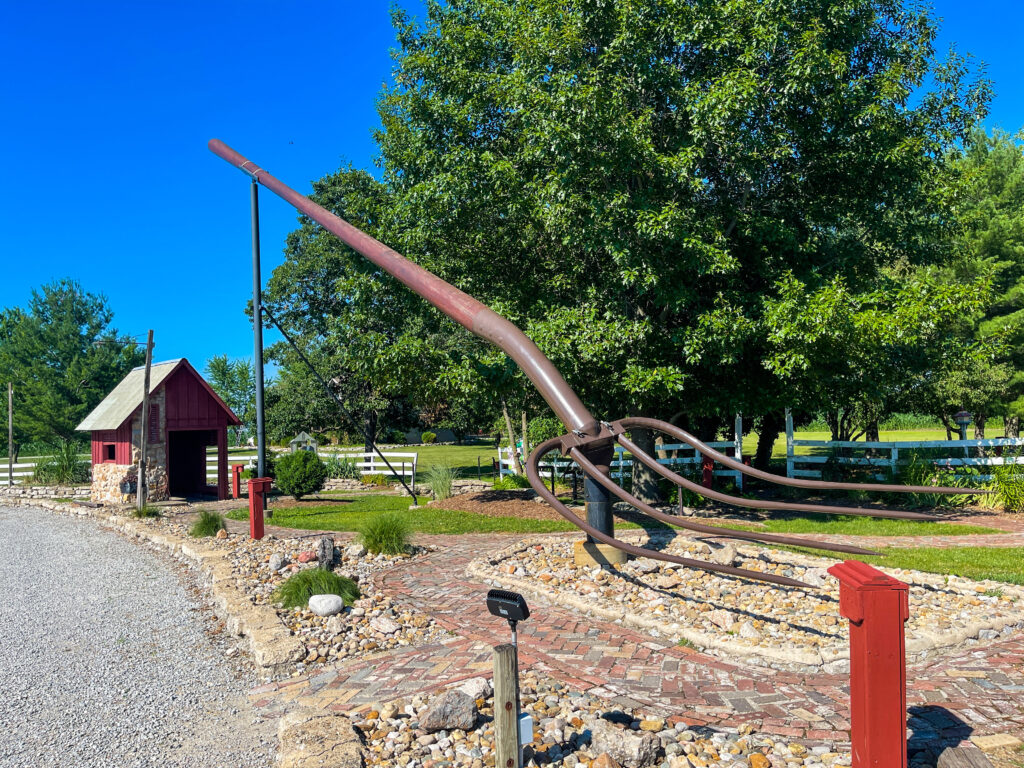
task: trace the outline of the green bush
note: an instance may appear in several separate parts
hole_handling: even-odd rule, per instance
[[[459,473],[457,469],[449,465],[443,464],[434,464],[425,473],[425,480],[430,486],[433,495],[436,500],[443,500],[451,497],[453,484]]]
[[[431,444],[436,442],[437,437],[436,433],[428,431],[424,431],[421,436],[421,442],[424,444]]]
[[[145,504],[141,509],[137,508],[137,507],[132,510],[132,516],[138,518],[157,518],[161,516],[159,509]]]
[[[325,464],[328,478],[353,479],[360,479],[361,475],[356,458],[344,458],[337,456],[331,456],[326,459]]]
[[[42,485],[61,485],[87,483],[90,479],[90,463],[79,458],[79,452],[83,448],[78,442],[62,439],[52,448],[52,452],[35,465],[33,478],[35,483]]]
[[[289,608],[306,607],[311,596],[325,594],[333,594],[341,596],[346,605],[350,605],[361,596],[358,587],[354,581],[322,568],[311,568],[298,572],[287,579],[275,590],[274,599]]]
[[[960,467],[955,471],[939,468],[925,455],[913,453],[906,465],[900,467],[897,482],[907,485],[920,486],[940,486],[969,489],[981,484],[971,478],[980,474],[976,469],[968,467]],[[910,496],[912,502],[920,506],[939,507],[953,507],[962,506],[970,502],[974,498],[969,492],[962,495],[926,494],[898,494],[903,497]]]
[[[509,474],[494,480],[493,487],[496,490],[512,490],[526,488],[530,488],[531,486],[528,479],[525,475]]]
[[[404,445],[408,443],[406,433],[399,429],[393,429],[390,434],[390,442],[397,445]]]
[[[1016,464],[992,467],[993,485],[996,495],[996,503],[1002,506],[1005,511],[1019,513],[1024,511],[1024,466]]]
[[[303,496],[321,490],[328,476],[327,468],[316,453],[311,451],[297,451],[285,455],[278,460],[276,470],[275,485],[283,492],[293,496],[297,500]]]
[[[397,514],[388,512],[377,515],[369,519],[360,530],[360,541],[369,552],[376,554],[384,553],[392,555],[405,554],[409,548],[410,529],[405,519]]]
[[[365,475],[361,476],[361,481],[365,484],[373,486],[386,486],[389,484],[387,476],[382,473],[374,473],[376,474]]]
[[[198,538],[215,536],[221,530],[226,528],[224,517],[219,513],[209,510],[202,510],[197,520],[190,529],[190,536]]]

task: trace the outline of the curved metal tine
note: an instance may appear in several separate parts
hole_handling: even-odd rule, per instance
[[[833,544],[800,538],[771,534],[763,534],[694,523],[675,515],[663,513],[638,499],[626,491],[603,473],[576,448],[571,448],[570,455],[583,469],[587,475],[624,501],[641,511],[663,522],[686,529],[722,537],[811,548],[820,550],[858,555],[879,555],[879,552],[851,545]]]
[[[750,467],[712,448],[682,429],[663,421],[642,417],[631,417],[615,422],[624,428],[637,427],[657,430],[683,441],[705,456],[749,476],[755,477],[774,484],[820,490],[844,490],[890,492],[956,494],[989,494],[993,491],[986,489],[972,489],[932,486],[915,486],[884,484],[866,484],[820,481],[816,481],[784,477]]]
[[[805,512],[821,514],[838,514],[896,519],[905,519],[925,521],[935,521],[941,519],[934,516],[918,513],[904,511],[822,505],[814,504],[751,500],[726,494],[703,487],[669,470],[644,452],[622,435],[618,435],[615,440],[645,465],[672,482],[695,492],[702,496],[735,506],[760,509]]]
[[[539,457],[560,445],[561,436],[545,442],[533,450],[527,461],[527,476],[533,489],[558,513],[596,540],[637,557],[645,557],[703,570],[803,589],[813,589],[810,585],[791,578],[710,563],[704,561],[680,557],[628,544],[603,533],[579,518],[563,504],[546,488],[537,468]]]

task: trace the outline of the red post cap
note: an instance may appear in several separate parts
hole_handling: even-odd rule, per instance
[[[829,567],[828,572],[837,578],[841,583],[840,600],[840,613],[852,622],[858,623],[864,620],[864,598],[867,594],[886,591],[902,593],[900,597],[900,607],[903,620],[909,619],[908,592],[908,585],[863,562],[851,560]]]

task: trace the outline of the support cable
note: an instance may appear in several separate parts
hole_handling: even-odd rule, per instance
[[[341,400],[303,353],[266,306],[262,305],[262,312],[267,316],[319,382],[328,395],[334,400],[345,417],[358,426],[364,437],[365,442],[371,445],[374,452],[382,459],[392,475],[398,477],[403,486],[412,498],[414,506],[418,505],[417,496],[405,481],[404,476],[397,473],[394,468],[378,447],[376,442],[362,423],[358,421],[344,405]]]

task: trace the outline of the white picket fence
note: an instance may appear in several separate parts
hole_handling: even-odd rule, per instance
[[[885,471],[873,475],[878,480],[886,480],[888,472],[898,476],[900,464],[906,464],[914,452],[926,449],[942,449],[947,453],[941,457],[926,459],[939,467],[953,469],[960,467],[985,467],[1011,465],[1024,465],[1024,438],[998,438],[978,440],[904,441],[836,441],[795,439],[791,412],[786,409],[786,475],[792,478],[801,477],[818,479],[822,477],[822,465],[830,462],[850,466],[875,467]],[[875,455],[836,455],[834,449],[870,453]],[[819,453],[809,455],[796,453],[798,448],[819,449]],[[980,474],[971,477],[983,482],[991,480],[992,475]],[[987,455],[979,456],[979,449]]]
[[[658,453],[676,452],[676,455],[657,459],[658,463],[666,466],[686,468],[695,465],[698,470],[702,463],[702,457],[689,444],[667,443],[656,447]],[[542,478],[550,478],[553,467],[556,477],[564,479],[573,471],[578,471],[581,478],[583,475],[581,470],[574,470],[576,461],[551,453],[537,464]],[[742,418],[738,413],[734,425],[734,439],[730,441],[714,441],[706,444],[731,456],[742,461],[742,437],[743,433]],[[615,455],[610,467],[610,475],[621,483],[627,475],[631,475],[633,461],[621,446],[615,446]],[[501,476],[516,474],[511,456],[511,448],[506,446],[498,447],[498,463]],[[716,462],[713,475],[717,477],[729,477],[733,479],[738,489],[743,490],[743,475],[739,471],[721,468]]]

